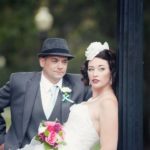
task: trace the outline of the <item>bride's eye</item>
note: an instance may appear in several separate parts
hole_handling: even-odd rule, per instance
[[[94,71],[94,68],[88,68],[88,72],[90,72]]]
[[[104,71],[106,69],[104,67],[100,67],[99,69],[98,67],[98,71]]]

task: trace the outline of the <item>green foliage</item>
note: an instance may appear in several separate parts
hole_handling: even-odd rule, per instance
[[[45,1],[50,9],[50,11],[54,18],[54,21],[52,29],[48,31],[48,37],[62,37],[67,39],[70,48],[72,52],[77,58],[73,60],[70,63],[68,71],[71,72],[80,72],[80,67],[84,60],[84,52],[89,43],[93,41],[100,41],[104,42],[106,40],[110,43],[111,47],[115,48],[115,41],[116,9],[116,5],[113,0],[108,3],[107,1],[103,0],[100,1],[96,0],[93,1],[89,0],[78,0],[74,1],[66,0],[53,0],[49,1]],[[0,29],[0,54],[6,58],[6,64],[4,68],[0,68],[1,74],[0,82],[1,86],[7,79],[11,72],[39,70],[38,60],[37,53],[40,48],[41,44],[41,36],[35,26],[34,19],[36,13],[43,1],[25,0],[1,0],[0,3],[1,12],[0,15],[1,20],[0,21],[1,28]],[[108,11],[111,10],[111,13]]]
[[[96,144],[93,148],[92,150],[99,150],[100,148],[99,144]]]
[[[60,36],[65,37],[68,41],[71,49],[73,53],[77,57],[73,60],[72,60],[70,65],[69,66],[69,72],[80,72],[80,66],[82,65],[85,58],[84,56],[84,52],[89,44],[90,43],[94,41],[108,41],[113,49],[115,49],[116,41],[115,34],[116,36],[116,1],[112,1],[108,2],[103,0],[99,1],[97,0],[93,1],[89,0],[81,0],[71,1],[67,0],[63,1],[57,0],[51,0],[50,8],[51,12],[54,16],[54,24],[53,29],[48,33],[53,36],[59,35],[57,36]],[[109,10],[111,10],[111,13],[109,13]],[[78,66],[77,64],[78,61]]]

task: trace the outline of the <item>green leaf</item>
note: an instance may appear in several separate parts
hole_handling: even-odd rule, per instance
[[[50,146],[49,144],[45,143],[44,144],[44,149],[47,150],[53,150]]]
[[[40,141],[39,136],[37,134],[35,137],[35,141],[36,140]]]
[[[47,130],[45,130],[44,134],[47,138],[50,132]]]

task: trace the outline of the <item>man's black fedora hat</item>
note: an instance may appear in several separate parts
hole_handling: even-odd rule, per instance
[[[40,53],[38,53],[39,58],[40,57],[51,56],[61,56],[68,57],[68,59],[71,59],[75,57],[69,53],[70,49],[69,51],[68,45],[65,39],[59,38],[47,38],[43,43]]]

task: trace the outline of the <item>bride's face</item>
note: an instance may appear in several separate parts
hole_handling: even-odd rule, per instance
[[[95,57],[93,60],[89,61],[88,66],[88,72],[89,82],[93,88],[103,88],[111,85],[111,73],[108,62],[106,60],[99,58]]]

